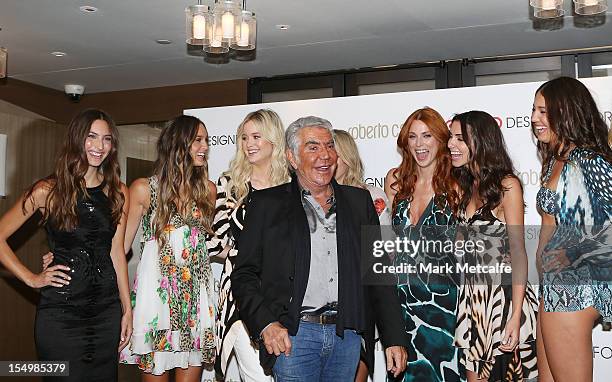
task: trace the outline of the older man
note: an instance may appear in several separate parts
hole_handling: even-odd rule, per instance
[[[376,321],[386,353],[388,370],[396,376],[405,369],[407,358],[405,348],[407,342],[398,298],[392,286],[363,286],[361,275],[361,226],[378,226],[378,218],[368,191],[358,188],[339,185],[333,178],[337,160],[331,125],[327,120],[316,117],[304,117],[293,122],[286,131],[288,158],[295,172],[291,183],[255,192],[246,214],[245,227],[237,244],[238,253],[234,270],[231,276],[233,294],[237,302],[241,318],[260,347],[260,360],[264,368],[272,368],[276,381],[353,381],[363,338],[367,365],[373,371],[374,325]]]

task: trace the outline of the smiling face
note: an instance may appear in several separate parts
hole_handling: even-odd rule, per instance
[[[470,156],[470,152],[462,134],[460,121],[453,121],[450,128],[451,136],[448,142],[448,147],[450,151],[451,155],[451,159],[453,167],[461,167],[468,163]]]
[[[273,147],[272,143],[264,138],[262,133],[256,124],[251,121],[247,121],[243,127],[243,132],[240,138],[243,152],[249,163],[253,165],[256,164],[261,164],[271,160],[273,151]]]
[[[207,162],[207,154],[209,149],[208,140],[208,134],[204,126],[201,123],[198,128],[198,132],[196,137],[191,146],[190,153],[195,167],[199,167],[204,166]]]
[[[416,162],[419,167],[424,168],[436,165],[436,158],[439,147],[439,143],[432,134],[429,127],[422,120],[414,120],[409,127],[408,144],[409,149]]]
[[[539,141],[546,144],[554,140],[556,137],[555,133],[551,130],[547,115],[545,98],[543,96],[539,91],[535,96],[533,105],[531,118],[532,128],[534,133]]]
[[[338,156],[335,149],[333,137],[329,130],[321,127],[305,127],[298,131],[299,146],[297,156],[290,150],[288,152],[288,159],[295,170],[301,185],[305,188],[313,191],[319,188],[329,185],[336,169],[337,161]]]
[[[93,122],[90,127],[90,130],[85,140],[85,151],[89,166],[94,167],[99,167],[107,157],[112,148],[112,137],[110,127],[106,121],[99,119]]]

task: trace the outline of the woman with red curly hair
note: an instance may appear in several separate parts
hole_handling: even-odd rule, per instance
[[[453,240],[455,220],[453,212],[456,208],[458,198],[455,181],[451,174],[451,158],[446,146],[450,133],[444,120],[438,112],[427,107],[414,111],[403,125],[397,141],[402,157],[400,166],[389,171],[385,180],[385,192],[392,203],[393,227],[398,236],[414,242],[425,238],[430,242],[446,243]],[[397,252],[394,257],[395,266],[406,264],[416,267],[416,272],[398,274],[398,290],[404,311],[405,326],[411,345],[408,351],[408,364],[403,381],[430,380],[459,381],[465,379],[465,372],[458,359],[458,352],[454,345],[454,336],[456,320],[455,312],[457,303],[457,282],[450,274],[419,272],[419,265],[445,266],[455,263],[452,251],[446,252],[435,246],[425,248],[421,246],[417,253]]]

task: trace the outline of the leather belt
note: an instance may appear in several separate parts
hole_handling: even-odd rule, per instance
[[[335,313],[332,314],[328,313],[320,313],[322,314],[314,313],[302,313],[300,319],[302,321],[313,323],[324,324],[336,324],[337,318],[337,314]]]

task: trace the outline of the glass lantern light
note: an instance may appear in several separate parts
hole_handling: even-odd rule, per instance
[[[563,0],[530,0],[530,4],[534,9],[534,17],[542,19],[555,18],[563,16],[565,12],[563,8]]]
[[[236,24],[236,35],[234,41],[231,45],[231,48],[235,50],[248,51],[256,49],[256,32],[257,26],[255,14],[252,11],[242,10],[240,19]]]
[[[210,44],[210,40],[212,23],[212,18],[208,6],[200,4],[190,6],[185,9],[186,17],[186,43],[191,45],[206,46]]]
[[[204,47],[204,51],[209,54],[224,54],[229,52],[229,43],[223,40],[223,27],[221,18],[213,14],[212,21],[210,39],[210,44]]]
[[[595,15],[606,12],[608,8],[607,0],[574,0],[574,10],[576,14],[580,15],[584,15],[588,16]]]

